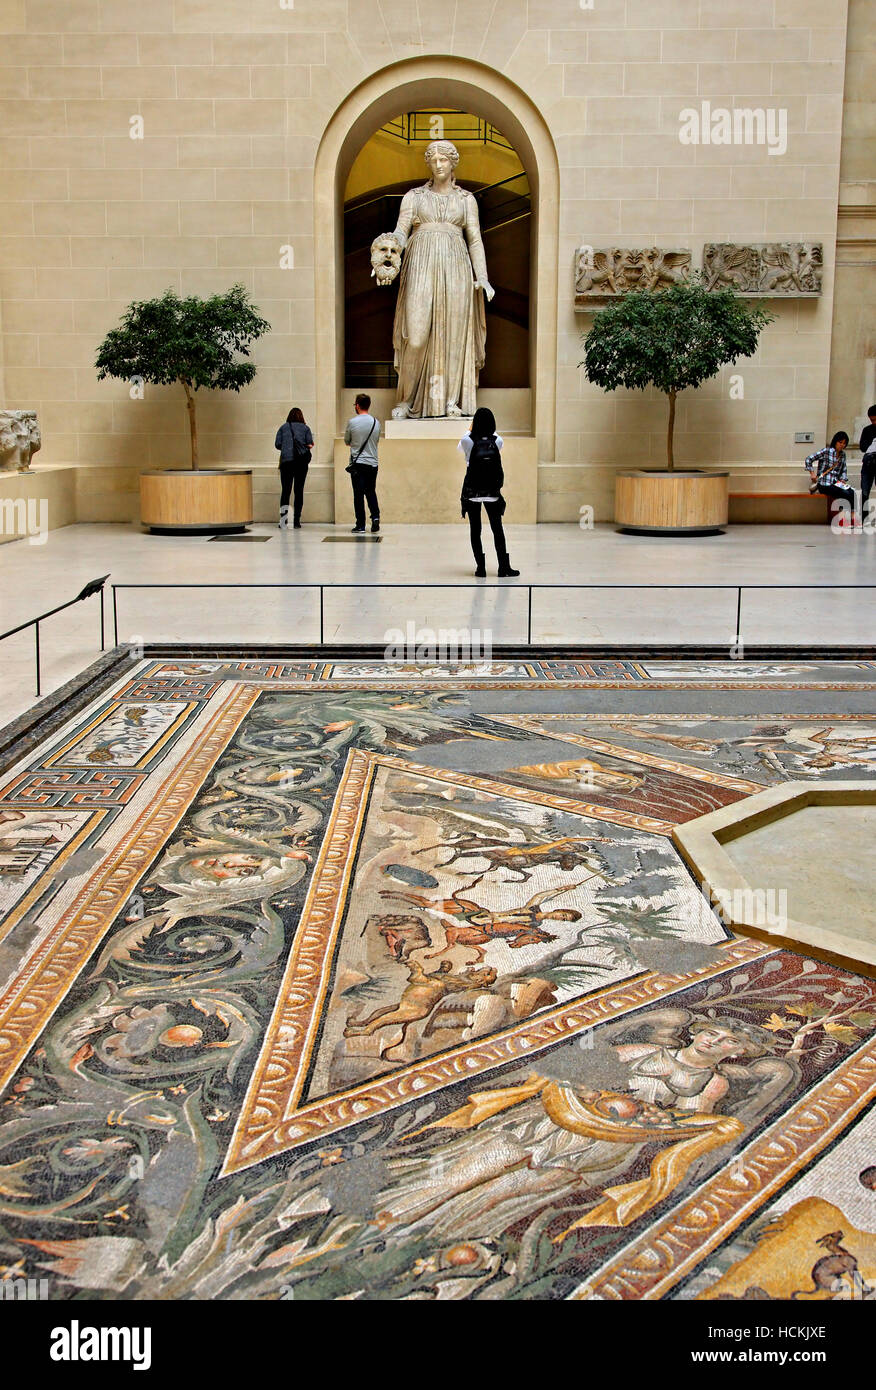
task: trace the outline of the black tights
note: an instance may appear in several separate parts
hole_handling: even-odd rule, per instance
[[[480,564],[484,559],[482,536],[481,505],[485,508],[490,523],[500,566],[507,558],[506,542],[502,522],[502,501],[482,503],[472,502],[467,503],[467,512],[469,521],[472,550],[476,562]]]

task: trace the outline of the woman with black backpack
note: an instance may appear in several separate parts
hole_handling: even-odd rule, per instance
[[[304,488],[314,442],[313,434],[305,421],[302,411],[298,408],[293,408],[288,415],[287,421],[278,429],[274,447],[280,451],[281,498],[279,524],[279,529],[289,529],[289,502],[294,486],[293,526],[300,530]]]
[[[482,407],[476,410],[469,435],[463,437],[458,447],[466,458],[467,468],[461,491],[461,507],[463,519],[468,516],[472,549],[476,563],[475,577],[486,577],[485,558],[482,541],[481,504],[485,508],[491,527],[496,548],[499,577],[518,577],[519,571],[511,568],[501,519],[507,505],[501,494],[504,478],[501,460],[502,437],[497,435],[494,415],[489,409]]]

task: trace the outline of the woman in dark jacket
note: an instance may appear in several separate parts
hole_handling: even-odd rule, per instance
[[[501,494],[504,478],[501,460],[502,438],[496,434],[496,423],[493,413],[489,409],[481,407],[475,413],[469,434],[463,437],[458,447],[466,458],[467,469],[461,492],[461,506],[463,519],[468,516],[472,549],[476,563],[475,577],[486,577],[485,558],[482,543],[481,504],[485,508],[491,527],[496,548],[499,577],[515,577],[520,574],[510,566],[502,522],[506,504]]]
[[[293,408],[277,433],[274,447],[280,451],[279,467],[282,487],[280,508],[279,529],[288,529],[289,501],[294,486],[293,524],[295,529],[300,529],[304,487],[314,442],[313,436],[300,408]]]

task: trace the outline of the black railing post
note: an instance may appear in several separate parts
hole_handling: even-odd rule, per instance
[[[100,590],[100,646],[101,652],[105,651],[105,616],[104,587],[102,586]]]
[[[114,583],[112,587],[113,597],[113,613],[114,635],[114,645],[116,648],[119,644],[118,611],[117,606],[117,587]]]
[[[528,585],[528,604],[527,627],[527,645],[531,647],[532,641],[532,585]]]
[[[319,588],[320,608],[320,645],[324,645],[324,585],[320,584]]]
[[[742,640],[741,627],[742,591],[741,584],[738,588],[737,610],[736,619],[736,631],[735,635],[737,644],[741,644]]]
[[[35,643],[36,679],[36,694],[39,698],[41,694],[40,646],[40,633],[39,620],[34,621]]]

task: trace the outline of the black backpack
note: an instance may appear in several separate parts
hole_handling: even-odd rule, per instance
[[[487,496],[498,497],[504,484],[504,478],[500,452],[494,435],[489,437],[476,439],[473,443],[463,484],[461,498],[463,512],[467,503],[472,497]]]

